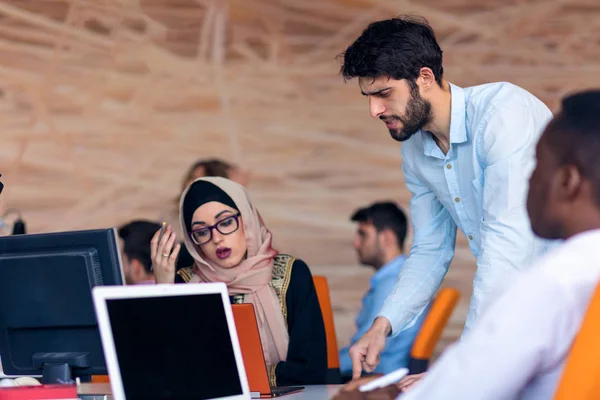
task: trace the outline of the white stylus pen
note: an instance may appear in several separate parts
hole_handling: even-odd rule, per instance
[[[401,368],[392,372],[382,376],[359,387],[359,392],[366,392],[385,387],[392,384],[396,383],[408,374],[409,370],[406,368]]]

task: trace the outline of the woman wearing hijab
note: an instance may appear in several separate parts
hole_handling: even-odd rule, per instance
[[[177,197],[161,215],[158,221],[166,221],[172,224],[172,228],[176,233],[180,241],[183,236],[179,222],[179,202],[181,193],[195,180],[202,177],[223,177],[237,182],[243,186],[247,186],[250,176],[249,172],[236,165],[218,158],[210,158],[208,159],[200,159],[193,163],[187,170],[183,178],[181,187]],[[194,260],[185,247],[182,247],[176,263],[176,268],[185,267],[193,264]]]
[[[255,309],[271,384],[279,386],[326,383],[327,367],[327,355],[325,329],[312,277],[308,267],[303,261],[277,252],[272,246],[272,236],[252,204],[244,187],[228,179],[217,177],[205,177],[192,182],[183,193],[180,202],[180,220],[184,235],[184,244],[195,260],[194,266],[181,269],[175,273],[175,263],[180,247],[170,226],[160,241],[157,233],[153,239],[151,247],[156,283],[184,283],[223,282],[227,284],[232,303],[252,303]]]

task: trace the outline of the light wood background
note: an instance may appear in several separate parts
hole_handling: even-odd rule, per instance
[[[110,226],[135,218],[158,218],[171,204],[179,189],[185,168],[199,157],[219,156],[252,171],[251,190],[281,250],[305,259],[316,272],[330,277],[339,342],[343,345],[353,332],[353,320],[371,272],[357,265],[351,244],[354,228],[347,218],[355,208],[375,200],[394,199],[406,208],[409,198],[402,179],[399,144],[391,140],[382,122],[369,119],[367,105],[354,82],[343,83],[336,58],[370,21],[408,12],[427,16],[443,46],[446,78],[463,87],[493,81],[510,81],[532,91],[554,109],[562,95],[576,89],[600,85],[600,2],[594,0],[83,0],[17,0],[0,2],[0,168],[6,188],[2,196],[1,208],[15,207],[23,213],[31,233]],[[463,237],[459,237],[455,260],[445,283],[463,289],[464,296],[442,343],[458,337],[464,320],[474,264]]]

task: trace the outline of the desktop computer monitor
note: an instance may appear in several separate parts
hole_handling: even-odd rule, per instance
[[[115,228],[79,231],[0,237],[0,357],[4,374],[10,376],[42,376],[42,383],[70,383],[78,376],[85,382],[91,375],[106,375],[107,371],[91,293],[93,287],[101,285],[123,285],[123,275]]]

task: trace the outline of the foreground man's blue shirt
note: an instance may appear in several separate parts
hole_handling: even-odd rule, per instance
[[[342,375],[352,375],[352,363],[349,354],[349,349],[370,327],[397,281],[400,272],[405,261],[405,257],[401,255],[395,258],[380,269],[371,277],[369,290],[362,299],[362,307],[356,319],[356,332],[351,339],[350,346],[340,349],[340,368]],[[386,341],[386,345],[380,356],[380,362],[374,372],[378,373],[388,373],[403,367],[408,367],[411,347],[420,328],[423,318],[421,318],[412,327]]]
[[[412,248],[396,284],[379,315],[386,317],[391,322],[393,335],[411,326],[416,316],[420,315],[441,284],[454,254],[457,226],[467,236],[470,248],[477,261],[477,269],[473,283],[473,290],[465,331],[480,317],[482,307],[493,291],[513,281],[518,271],[531,266],[536,258],[543,253],[548,244],[533,236],[525,207],[529,176],[535,164],[535,145],[553,114],[542,102],[527,91],[509,83],[493,83],[464,89],[451,84],[451,118],[449,151],[445,155],[438,147],[429,132],[421,131],[402,144],[403,170],[407,187],[411,192],[410,213],[414,234]]]

